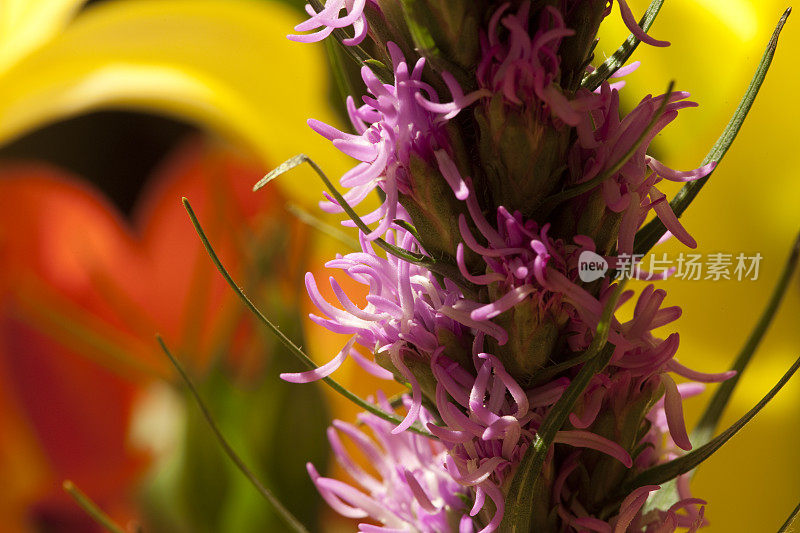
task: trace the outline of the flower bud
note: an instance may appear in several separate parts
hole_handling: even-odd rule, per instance
[[[444,2],[435,0],[404,0],[402,4],[406,22],[414,41],[416,47],[423,56],[430,59],[438,70],[455,70],[452,65],[457,65],[459,70],[468,70],[477,63],[480,50],[479,31],[480,13],[479,2],[467,1]]]
[[[496,206],[500,206],[529,215],[534,207],[553,191],[559,181],[565,154],[569,146],[570,130],[566,128],[554,128],[551,124],[542,122],[532,113],[520,113],[520,109],[507,106],[503,94],[495,94],[487,106],[475,111],[480,130],[480,155],[487,183]]]
[[[537,370],[545,366],[554,353],[558,353],[557,347],[560,343],[561,331],[567,321],[566,315],[560,316],[554,316],[547,312],[542,312],[538,307],[538,302],[530,301],[516,306],[509,311],[498,316],[494,321],[508,332],[508,341],[505,345],[497,347],[497,354],[510,374],[520,383],[527,383]]]
[[[409,214],[420,237],[423,248],[434,258],[455,257],[455,244],[461,241],[458,225],[459,214],[466,211],[464,203],[456,199],[451,188],[442,176],[438,168],[430,164],[417,154],[410,154],[410,194],[400,196],[400,202]]]
[[[642,437],[649,425],[645,417],[649,413],[657,399],[663,395],[663,389],[658,379],[645,381],[641,386],[641,391],[636,390],[639,385],[635,382],[631,384],[630,376],[624,376],[628,379],[621,379],[611,385],[612,389],[608,393],[609,398],[589,430],[596,434],[616,442],[632,455]],[[615,458],[599,452],[590,452],[596,457],[595,461],[584,461],[589,471],[589,478],[593,481],[585,488],[586,501],[589,506],[598,505],[632,472]]]

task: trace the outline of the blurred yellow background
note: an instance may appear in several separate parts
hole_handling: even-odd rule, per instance
[[[305,126],[307,116],[337,124],[336,114],[329,101],[323,45],[300,45],[284,39],[301,15],[283,3],[261,0],[113,0],[96,5],[72,19],[82,2],[73,0],[2,1],[4,17],[0,42],[0,143],[51,123],[97,109],[122,108],[162,113],[198,126],[258,155],[266,170],[302,150],[316,159],[334,177],[348,167],[348,161]],[[682,220],[699,244],[698,253],[762,253],[759,281],[667,281],[668,304],[683,306],[684,313],[673,329],[681,332],[680,362],[709,373],[727,368],[741,347],[764,306],[800,226],[800,174],[795,167],[800,109],[789,92],[800,82],[793,60],[800,47],[800,22],[790,17],[767,80],[737,140],[717,171]],[[660,159],[676,169],[696,168],[730,118],[751,77],[785,4],[770,0],[672,0],[666,3],[650,34],[673,43],[666,50],[641,46],[632,59],[642,61],[642,68],[628,77],[623,99],[631,107],[646,94],[662,92],[670,80],[676,80],[678,89],[690,91],[701,107],[685,111],[653,144]],[[757,418],[700,469],[693,486],[695,496],[708,500],[709,533],[775,531],[800,498],[800,379],[795,378]],[[800,353],[800,289],[795,278],[773,326],[735,394],[721,425],[726,427],[754,405],[781,376]],[[275,182],[294,201],[313,208],[322,187],[309,171],[299,170]],[[327,362],[343,342],[308,323],[309,349],[318,362]],[[601,35],[598,53],[611,53],[628,34],[614,11]],[[364,397],[374,385],[347,365],[336,377]],[[312,259],[321,266],[340,246],[320,236]],[[357,409],[329,393],[335,416],[349,420]],[[690,427],[706,403],[709,394],[687,401],[687,416]],[[635,15],[643,13],[649,1],[629,0]],[[660,249],[673,255],[682,251],[681,244],[669,242]],[[301,286],[296,297],[306,302]]]
[[[683,315],[672,328],[682,334],[678,359],[692,368],[712,372],[727,368],[745,341],[771,293],[791,245],[800,230],[800,173],[795,164],[800,108],[792,103],[791,91],[800,81],[794,58],[800,49],[800,13],[792,14],[785,28],[767,79],[741,131],[721,165],[681,220],[699,244],[696,253],[763,254],[762,267],[758,281],[702,281],[670,280],[662,285],[668,292],[667,302],[683,307]],[[777,22],[788,3],[771,0],[674,0],[666,2],[650,33],[673,44],[662,50],[641,45],[632,59],[643,61],[640,69],[626,78],[628,84],[622,91],[630,105],[649,92],[661,92],[670,80],[676,80],[676,89],[689,91],[701,107],[684,111],[654,143],[659,156],[673,168],[694,169],[710,149],[737,106]],[[706,514],[711,525],[704,532],[775,532],[800,499],[800,454],[796,443],[800,437],[800,380],[794,378],[754,420],[699,469],[693,484],[693,494],[710,502]],[[773,325],[741,381],[720,425],[726,428],[759,401],[800,354],[800,286],[795,276]],[[600,48],[610,53],[627,33],[612,16]],[[686,400],[687,424],[691,428],[711,394],[707,391],[702,397]],[[687,249],[673,240],[658,249],[673,256]],[[628,2],[637,16],[645,11],[649,2],[639,0]]]

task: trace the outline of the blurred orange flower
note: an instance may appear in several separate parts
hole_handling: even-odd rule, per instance
[[[211,141],[195,139],[178,150],[155,176],[143,194],[130,223],[99,194],[64,172],[31,163],[0,167],[0,281],[0,485],[4,486],[0,506],[0,519],[7,531],[29,531],[56,524],[59,531],[90,531],[92,526],[62,492],[61,481],[68,477],[119,521],[133,518],[132,485],[148,462],[147,452],[130,446],[128,435],[134,402],[153,378],[171,375],[153,337],[157,330],[197,374],[216,362],[240,377],[254,376],[264,360],[263,343],[244,342],[253,332],[241,306],[208,259],[180,203],[181,196],[188,197],[225,264],[245,285],[254,283],[257,267],[269,264],[269,292],[291,302],[306,248],[307,230],[299,224],[286,222],[279,193],[253,194],[250,187],[262,173],[255,160]],[[270,261],[263,254],[281,252],[280,261]]]

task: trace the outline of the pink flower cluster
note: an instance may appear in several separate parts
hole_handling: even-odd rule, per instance
[[[361,72],[364,83],[372,96],[363,97],[364,104],[357,107],[352,97],[347,98],[347,109],[356,134],[345,133],[314,119],[309,120],[309,125],[322,136],[330,140],[340,151],[362,162],[341,178],[341,184],[349,189],[343,198],[351,205],[358,205],[370,193],[379,187],[387,196],[380,208],[362,218],[367,223],[381,221],[367,237],[371,240],[383,235],[396,219],[409,219],[399,202],[400,193],[409,193],[410,158],[413,154],[435,162],[456,197],[462,200],[466,198],[466,186],[451,157],[444,124],[483,94],[477,93],[465,96],[450,74],[443,73],[443,77],[453,96],[453,102],[442,104],[432,87],[421,80],[426,59],[420,58],[411,70],[397,45],[390,42],[387,47],[394,64],[395,84],[383,84],[368,67],[363,67]],[[329,199],[329,203],[324,203],[320,206],[327,212],[344,212],[335,200]]]
[[[381,525],[362,523],[361,531],[496,531],[504,517],[506,492],[521,460],[546,417],[580,369],[580,364],[562,366],[588,348],[615,287],[609,279],[584,284],[578,277],[578,256],[585,251],[602,253],[595,236],[565,232],[565,226],[491,204],[454,155],[453,121],[457,114],[501,96],[508,112],[530,113],[549,127],[575,130],[563,163],[562,191],[581,190],[560,207],[561,216],[579,218],[598,197],[602,200],[602,217],[619,217],[614,240],[618,252],[632,254],[635,235],[652,209],[676,239],[691,247],[696,245],[656,186],[661,180],[686,181],[706,176],[714,163],[688,172],[674,171],[647,154],[651,140],[685,108],[695,105],[683,91],[644,99],[627,116],[620,116],[619,83],[604,82],[597,90],[563,90],[560,50],[575,30],[567,27],[564,9],[548,5],[532,18],[530,2],[522,2],[514,13],[506,3],[493,13],[480,40],[481,60],[475,67],[474,92],[465,95],[453,75],[438,73],[452,100],[442,104],[425,71],[425,57],[408,64],[398,44],[385,43],[393,64],[394,84],[383,83],[365,66],[361,74],[369,93],[358,107],[352,97],[346,102],[355,133],[349,134],[312,119],[310,126],[359,163],[341,178],[347,203],[356,206],[378,187],[384,194],[382,206],[362,219],[376,228],[360,235],[362,251],[338,257],[327,264],[368,288],[364,306],[359,306],[330,278],[337,303],[327,302],[310,273],[306,278],[307,290],[321,314],[310,317],[321,326],[351,337],[338,356],[318,370],[283,377],[301,383],[330,375],[350,355],[377,377],[400,379],[409,385],[403,422],[396,428],[370,414],[360,420],[371,429],[379,446],[355,427],[337,421],[329,434],[336,457],[364,491],[308,470],[326,500],[344,516],[370,519]],[[607,532],[697,530],[703,523],[703,501],[690,496],[684,479],[678,479],[681,500],[666,511],[645,511],[646,500],[659,486],[638,487],[610,515],[592,507],[583,494],[587,469],[602,468],[611,479],[664,462],[691,448],[683,418],[682,400],[698,391],[696,383],[677,385],[670,372],[697,382],[721,382],[732,374],[703,374],[678,363],[679,335],[658,338],[654,331],[678,319],[680,307],[663,305],[667,293],[649,284],[639,295],[628,321],[613,316],[608,339],[615,349],[606,368],[592,378],[546,458],[547,496],[541,503],[556,512],[562,530]],[[421,266],[375,251],[374,242],[379,237],[409,252],[425,255],[426,249],[407,225],[415,222],[400,204],[400,195],[410,195],[411,157],[421,158],[438,172],[461,207],[457,216],[461,242],[454,243],[456,280],[442,277]],[[328,1],[319,14],[309,7],[310,19],[295,29],[318,32],[297,40],[321,40],[335,29],[353,25],[356,44],[366,37],[365,1]],[[507,354],[538,328],[547,328],[547,356],[527,373],[517,373]],[[340,443],[339,432],[347,434],[380,474],[381,480],[363,471]],[[655,46],[668,44],[648,37],[636,24],[624,0],[618,0],[624,20],[639,39]],[[536,372],[561,363],[563,370],[540,383]],[[322,206],[333,213],[343,210],[330,196]],[[408,432],[412,424],[431,432],[429,438]],[[357,352],[356,344],[374,354],[379,365]],[[627,290],[616,305],[620,307],[635,296]],[[378,404],[391,411],[384,398]]]

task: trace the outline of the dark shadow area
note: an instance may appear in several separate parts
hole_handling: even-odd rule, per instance
[[[77,175],[94,184],[104,193],[125,213],[129,213],[143,184],[152,171],[179,141],[197,129],[192,126],[167,118],[141,113],[122,111],[98,111],[49,125],[16,140],[0,149],[0,160],[32,160],[46,162]]]

